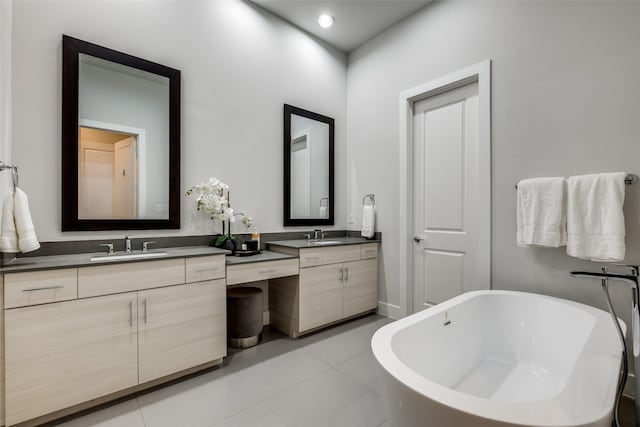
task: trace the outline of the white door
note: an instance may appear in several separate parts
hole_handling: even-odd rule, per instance
[[[137,171],[135,157],[135,137],[127,137],[127,138],[114,144],[115,152],[115,159],[113,181],[114,179],[113,202],[113,218],[137,218],[136,177]]]
[[[479,209],[479,159],[478,84],[473,83],[414,103],[413,130],[414,175],[413,216],[413,267],[413,312],[418,311],[451,298],[464,292],[479,289],[478,243]]]
[[[87,141],[80,141],[79,153],[78,214],[80,219],[111,218],[113,214],[112,204],[114,159],[113,144],[107,143]]]

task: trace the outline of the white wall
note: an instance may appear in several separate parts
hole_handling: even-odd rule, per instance
[[[11,63],[12,21],[12,1],[0,1],[0,159],[6,163],[11,165]],[[3,198],[5,193],[11,190],[12,183],[10,171],[5,171],[0,174],[0,194]]]
[[[522,178],[623,170],[640,173],[640,48],[640,2],[462,2],[435,2],[348,55],[348,96],[347,211],[356,213],[356,223],[348,227],[359,230],[362,195],[375,192],[378,211],[378,231],[383,232],[381,287],[381,301],[390,304],[391,313],[399,305],[398,276],[398,102],[399,92],[487,59],[492,59],[492,284],[494,288],[540,292],[605,308],[599,283],[569,278],[568,271],[578,268],[598,269],[598,265],[568,257],[563,250],[517,248],[515,233],[515,183]],[[640,184],[627,188],[627,262],[640,262]],[[614,285],[615,302],[626,315],[630,298],[628,290]]]
[[[231,185],[233,208],[250,214],[260,231],[282,231],[283,104],[287,103],[336,118],[336,228],[345,228],[346,134],[346,60],[344,55],[329,48],[277,18],[240,0],[220,0],[204,2],[162,2],[60,1],[17,1],[13,6],[13,159],[21,168],[21,186],[28,193],[38,237],[43,241],[121,237],[125,232],[62,233],[60,229],[61,37],[66,34],[182,70],[182,190],[213,175]],[[192,199],[184,198],[182,205],[182,228],[178,231],[134,232],[135,236],[208,234],[214,230],[211,222],[196,216]],[[236,224],[233,231],[244,231],[242,225]]]

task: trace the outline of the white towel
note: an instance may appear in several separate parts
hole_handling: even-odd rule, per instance
[[[538,178],[522,180],[518,183],[517,192],[517,244],[521,247],[533,246],[546,247],[558,247],[566,245],[567,236],[566,231],[566,200],[565,181],[564,177],[552,177],[548,178]]]
[[[625,172],[587,175],[569,177],[568,182],[568,195],[567,228],[568,235],[567,248],[567,254],[574,257],[603,262],[622,261],[625,257],[625,227],[623,209],[625,194]]]
[[[16,230],[18,237],[18,246],[21,252],[25,253],[33,251],[41,247],[36,236],[36,235],[29,208],[27,195],[20,189],[16,188],[13,198],[14,200],[14,214]]]
[[[18,243],[18,238],[14,218],[14,201],[13,194],[10,193],[5,196],[3,201],[0,238],[0,251],[7,253],[15,253],[19,252]]]
[[[328,210],[327,211],[327,206],[320,206],[319,211],[319,218],[327,218],[327,214]]]
[[[368,238],[374,237],[375,233],[375,205],[363,205],[361,236]]]

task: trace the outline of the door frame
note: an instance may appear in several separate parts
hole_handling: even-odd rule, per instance
[[[78,119],[78,126],[125,133],[127,134],[136,135],[136,141],[137,169],[136,169],[138,189],[137,188],[138,198],[138,205],[137,209],[139,218],[146,216],[146,204],[142,202],[146,200],[146,130],[141,128],[87,119]]]
[[[411,278],[413,274],[412,238],[413,230],[413,163],[412,159],[413,147],[413,107],[415,102],[474,82],[478,82],[479,128],[479,196],[478,259],[480,289],[491,289],[491,60],[486,60],[463,69],[401,92],[399,98],[399,209],[399,278],[400,316],[407,316],[413,306],[413,287]]]

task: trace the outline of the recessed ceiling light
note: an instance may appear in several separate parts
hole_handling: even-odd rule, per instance
[[[320,26],[324,28],[328,28],[332,26],[334,22],[334,18],[331,16],[327,14],[323,14],[318,18],[318,22]]]

